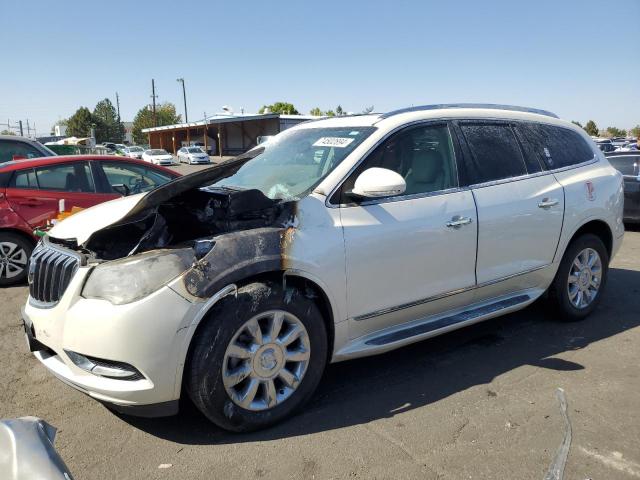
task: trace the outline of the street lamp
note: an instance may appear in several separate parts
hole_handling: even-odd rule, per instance
[[[185,83],[184,78],[179,78],[175,81],[182,83],[183,95],[184,103],[185,119],[185,123],[188,123],[187,107],[186,96]]]

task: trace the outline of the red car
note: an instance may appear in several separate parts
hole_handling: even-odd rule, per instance
[[[63,156],[45,157],[0,163],[0,286],[23,282],[27,275],[28,260],[37,240],[33,232],[58,215],[60,199],[64,199],[65,212],[75,207],[86,208],[125,195],[146,192],[181,175],[172,170],[133,159],[111,156]]]

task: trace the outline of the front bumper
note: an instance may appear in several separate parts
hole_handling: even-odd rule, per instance
[[[120,411],[133,414],[161,416],[176,413],[181,388],[182,370],[192,324],[203,305],[188,301],[169,287],[164,287],[147,297],[126,305],[114,305],[105,300],[87,299],[79,296],[89,269],[81,268],[76,273],[60,302],[50,308],[40,308],[29,299],[23,310],[23,318],[30,348],[36,357],[48,370],[65,383]],[[74,364],[64,351],[70,351],[97,358],[126,363],[135,367],[145,378],[128,380],[103,377],[87,372]]]

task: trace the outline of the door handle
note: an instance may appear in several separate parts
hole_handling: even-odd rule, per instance
[[[43,205],[43,202],[39,200],[33,198],[29,198],[18,202],[19,205],[30,206],[38,206]]]
[[[559,200],[555,199],[544,198],[539,204],[538,202],[538,207],[541,208],[545,209],[550,208],[559,204]]]
[[[470,224],[473,220],[469,217],[464,217],[457,215],[456,215],[448,222],[446,224],[447,227],[456,229],[464,225]]]

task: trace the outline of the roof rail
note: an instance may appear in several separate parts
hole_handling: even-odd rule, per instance
[[[438,104],[418,106],[395,110],[385,113],[380,116],[380,119],[384,119],[393,116],[404,113],[443,109],[463,108],[478,109],[489,109],[525,112],[538,114],[555,118],[559,118],[555,113],[544,110],[526,107],[508,105],[494,104],[470,103],[455,103],[451,104]]]

